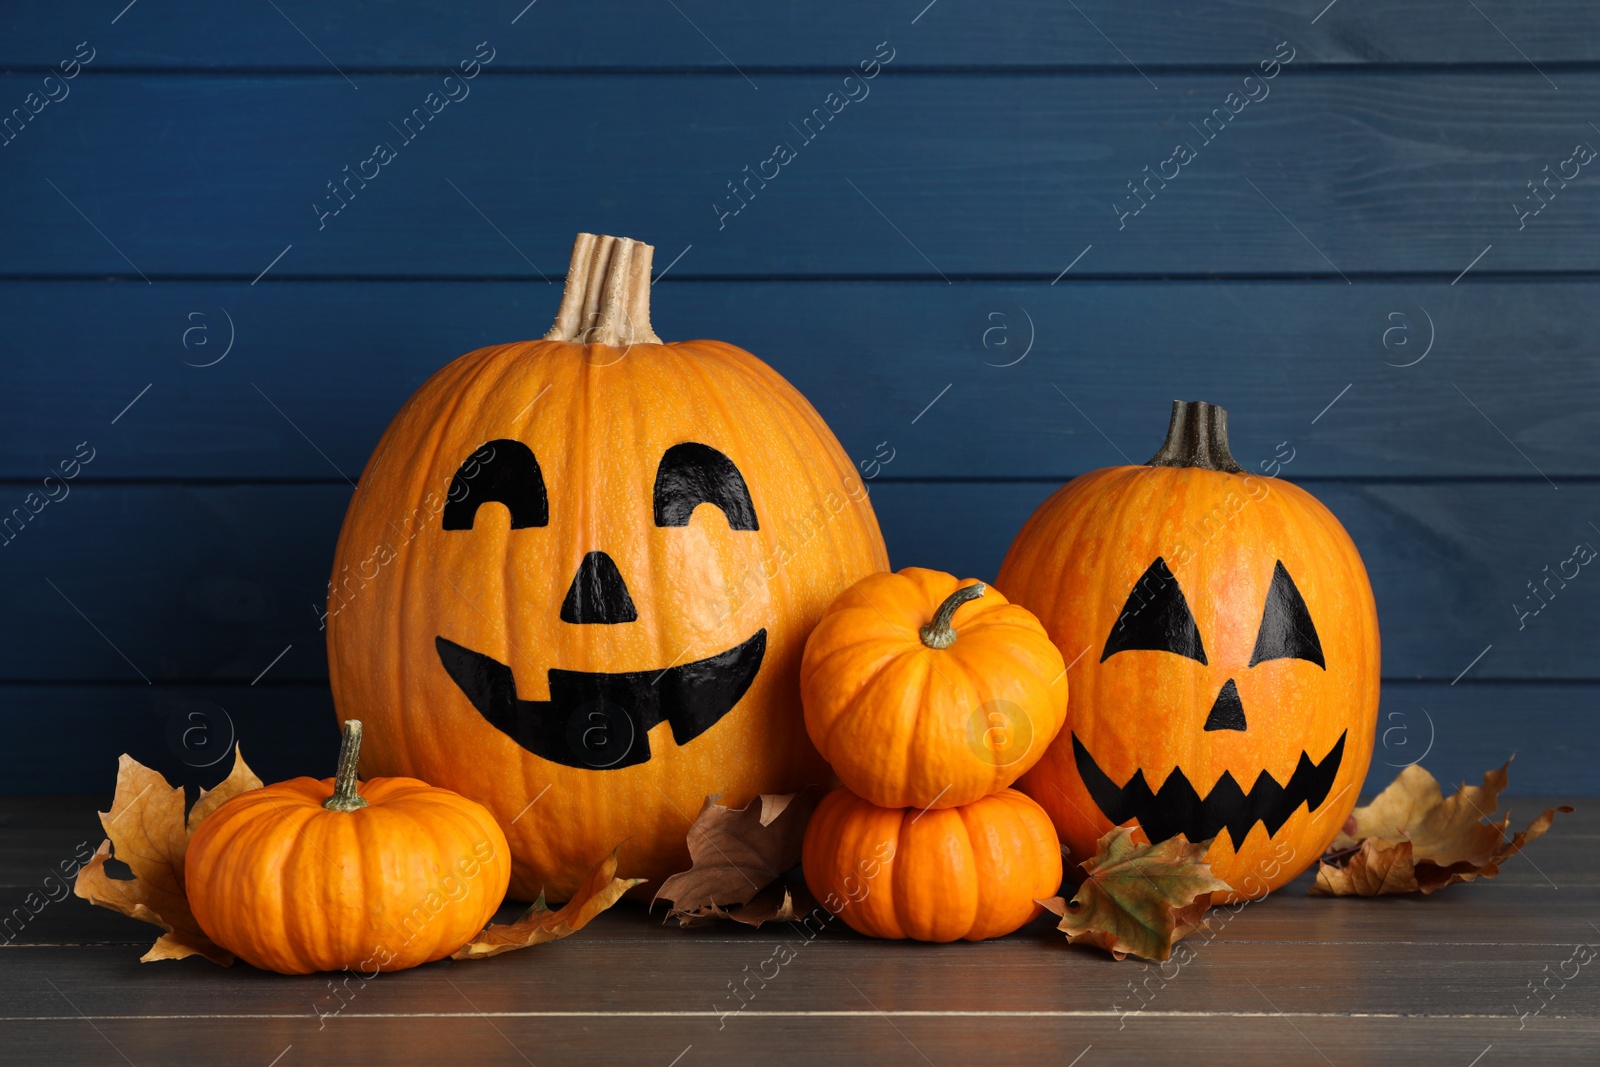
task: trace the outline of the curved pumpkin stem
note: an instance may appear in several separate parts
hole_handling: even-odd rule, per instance
[[[351,812],[368,806],[368,802],[358,794],[357,768],[363,726],[360,720],[348,719],[344,724],[338,767],[333,794],[324,802],[323,807],[328,810],[343,812]]]
[[[626,238],[579,233],[574,244],[562,300],[553,326],[543,338],[549,340],[623,347],[637,343],[662,343],[650,326],[649,303],[653,246]]]
[[[1162,448],[1145,466],[1188,467],[1231,473],[1244,473],[1243,468],[1232,458],[1227,439],[1227,414],[1224,408],[1204,402],[1174,400],[1168,432]]]
[[[957,633],[951,624],[955,612],[962,605],[983,596],[988,589],[983,582],[978,583],[958,589],[945,599],[936,612],[932,621],[920,628],[919,635],[923,643],[928,647],[936,649],[947,649],[956,639]]]

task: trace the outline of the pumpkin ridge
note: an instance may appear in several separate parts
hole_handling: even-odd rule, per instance
[[[906,783],[901,792],[933,792],[935,797],[929,807],[959,780],[960,763],[952,766],[952,752],[940,750],[939,740],[967,732],[965,723],[949,722],[949,714],[958,707],[975,709],[981,681],[973,670],[959,660],[940,665],[930,649],[919,649],[919,665],[923,666],[916,691],[910,694],[909,743],[897,748],[902,754],[902,765],[895,779]],[[965,756],[964,751],[955,761]]]
[[[913,651],[918,645],[915,641],[901,639],[902,635],[897,633],[884,638],[877,634],[861,634],[854,632],[853,618],[847,617],[841,619],[837,615],[826,617],[813,632],[822,634],[818,645],[825,647],[831,644],[823,654],[812,658],[809,671],[803,664],[803,678],[815,673],[827,666],[833,665],[832,661],[852,655],[862,655],[863,646],[896,644],[896,647],[886,647],[879,655],[878,663],[885,662]],[[833,630],[848,627],[847,633],[840,637],[834,637]]]
[[[842,724],[852,717],[852,708],[857,698],[853,696],[836,707],[821,737],[812,736],[818,750],[831,762],[826,753],[831,752],[835,736]],[[899,661],[901,655],[891,651],[883,656],[881,660],[873,666],[871,673],[857,692],[863,692]],[[855,646],[844,646],[844,648],[858,647],[861,642],[857,642]]]
[[[921,719],[920,708],[929,684],[931,666],[923,656],[899,655],[890,660],[881,671],[875,673],[870,683],[857,691],[841,721],[848,718],[854,727],[852,734],[858,750],[870,751],[878,758],[893,758],[897,765],[891,770],[876,766],[878,775],[908,782],[918,769],[910,766],[914,744],[901,743],[901,738],[915,738]],[[878,695],[884,689],[892,690],[897,697],[894,717],[863,711],[867,707],[878,707],[885,698]],[[829,730],[830,741],[834,731]]]

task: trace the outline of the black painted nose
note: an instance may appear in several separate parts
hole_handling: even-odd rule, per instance
[[[1222,688],[1211,709],[1204,727],[1205,731],[1222,730],[1246,731],[1247,727],[1245,714],[1234,680],[1230,678]]]
[[[614,624],[636,621],[638,616],[625,582],[613,560],[603,551],[591,551],[583,559],[563,601],[560,617],[565,622],[577,624]]]

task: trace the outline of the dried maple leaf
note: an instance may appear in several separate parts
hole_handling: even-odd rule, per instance
[[[590,871],[572,898],[558,910],[550,910],[541,896],[518,921],[510,924],[490,924],[472,940],[452,954],[453,959],[463,960],[482,959],[566,937],[580,929],[601,912],[612,906],[631,888],[645,880],[616,878],[617,856],[615,851]]]
[[[1136,843],[1131,828],[1117,827],[1099,839],[1097,856],[1080,864],[1088,876],[1069,903],[1059,896],[1039,903],[1062,918],[1058,929],[1066,933],[1069,943],[1084,943],[1105,949],[1118,959],[1131,955],[1162,962],[1170,957],[1173,944],[1199,925],[1210,903],[1211,893],[1231,891],[1230,885],[1214,877],[1204,858],[1211,842],[1191,844],[1180,835],[1155,845]]]
[[[236,750],[234,765],[228,777],[213,790],[202,790],[186,821],[184,789],[170,785],[163,777],[125,754],[120,757],[116,791],[110,811],[99,814],[108,837],[76,878],[74,893],[89,902],[159,926],[166,931],[141,958],[143,962],[199,955],[227,967],[235,958],[203,935],[190,910],[184,888],[184,860],[190,837],[200,821],[231,797],[263,785]],[[113,857],[129,867],[134,876],[131,880],[111,878],[104,866]]]
[[[1508,781],[1509,762],[1484,774],[1481,788],[1463,784],[1446,800],[1433,776],[1418,765],[1407,766],[1369,806],[1357,808],[1320,863],[1312,895],[1371,896],[1413,892],[1428,894],[1456,883],[1497,876],[1501,864],[1549,830],[1557,812],[1571,813],[1569,805],[1546,810],[1525,830],[1506,837],[1510,821],[1509,811],[1498,823],[1492,821]]]
[[[798,922],[819,907],[802,878],[791,876],[762,890],[748,902],[726,908],[713,904],[693,914],[673,910],[667,918],[677,918],[682,927],[700,926],[719,919],[732,921],[755,927],[771,922]]]
[[[762,795],[740,809],[727,808],[709,796],[687,836],[692,868],[668,877],[654,898],[673,902],[668,916],[687,926],[710,918],[726,918],[756,926],[768,921],[786,921],[803,914],[796,899],[810,900],[799,888],[772,886],[799,862],[806,824],[816,804],[820,790],[808,788],[796,794]]]

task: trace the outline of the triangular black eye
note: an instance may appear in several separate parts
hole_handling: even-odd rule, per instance
[[[1276,659],[1295,658],[1306,660],[1326,669],[1320,640],[1303,597],[1281,561],[1277,561],[1267,597],[1258,636],[1249,666]]]
[[[1198,629],[1184,594],[1162,558],[1158,557],[1136,583],[1110,633],[1101,658],[1101,663],[1118,652],[1133,650],[1151,650],[1171,652],[1196,660],[1203,665],[1208,663]]]

